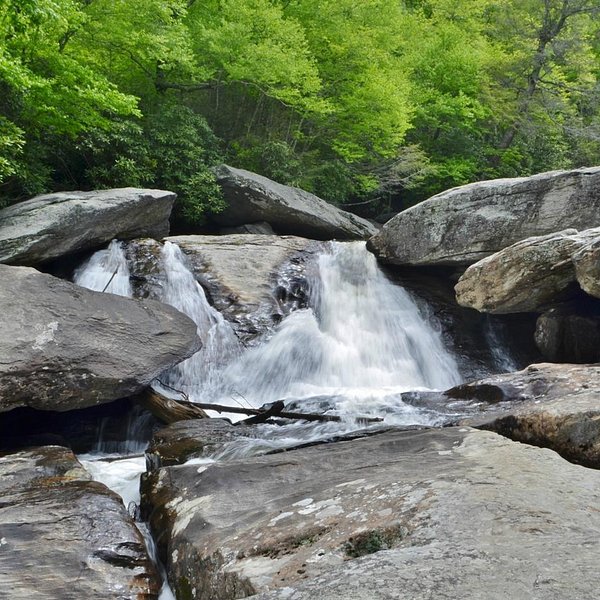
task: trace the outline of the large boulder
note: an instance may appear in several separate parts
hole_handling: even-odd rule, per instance
[[[266,221],[276,233],[297,235],[319,240],[338,239],[366,239],[377,232],[377,228],[369,222],[355,215],[341,210],[312,194],[300,189],[283,185],[251,172],[226,165],[221,165],[214,170],[217,180],[223,191],[228,208],[212,217],[216,223],[225,227],[232,227]]]
[[[148,189],[124,188],[89,192],[65,192],[43,195],[0,210],[0,262],[18,265],[32,266],[77,252],[98,248],[115,238],[128,239],[139,237],[162,237],[169,233],[169,218],[176,195],[171,192]]]
[[[563,300],[571,283],[577,288],[575,270],[571,257],[592,240],[600,238],[600,227],[580,232],[570,229],[547,235],[529,238],[516,243],[470,266],[460,278],[455,288],[457,301],[460,305],[495,314],[537,311],[541,308]]]
[[[193,354],[200,346],[194,323],[172,307],[151,301],[138,301],[110,294],[89,291],[73,284],[39,272],[31,268],[0,265],[0,313],[0,412],[20,406],[62,411],[89,406],[121,398],[138,392],[162,372]]]
[[[179,598],[225,600],[259,594],[256,598],[275,598],[336,600],[347,598],[370,600],[404,597],[415,600],[435,598],[481,598],[503,600],[508,597],[552,600],[595,597],[600,580],[596,567],[600,548],[600,514],[589,509],[600,502],[600,473],[571,465],[552,452],[512,442],[496,434],[464,427],[412,432],[390,432],[352,441],[305,448],[226,463],[164,467],[145,479],[142,501],[167,563],[169,579]]]
[[[399,265],[469,265],[518,241],[533,236],[544,235],[568,228],[583,229],[600,225],[600,167],[544,173],[530,177],[484,181],[448,190],[395,216],[369,242],[369,246],[381,261]]]
[[[123,600],[157,599],[160,586],[156,571],[147,553],[144,541],[118,496],[99,483],[94,482],[71,452],[64,448],[53,446],[26,450],[0,457],[0,596],[12,600],[50,599]]]

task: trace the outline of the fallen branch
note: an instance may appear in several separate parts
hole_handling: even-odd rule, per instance
[[[253,423],[263,422],[270,418],[274,417],[315,422],[341,422],[341,417],[334,415],[324,415],[311,413],[289,412],[284,410],[284,403],[280,401],[257,409],[231,406],[209,403],[197,403],[169,398],[151,388],[147,388],[144,392],[138,395],[137,399],[139,403],[152,413],[155,417],[167,424],[183,420],[207,418],[206,410],[211,410],[220,413],[242,414],[255,417],[244,422]],[[364,424],[383,421],[381,418],[357,418],[356,422]]]

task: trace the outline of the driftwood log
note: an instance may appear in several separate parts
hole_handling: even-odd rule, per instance
[[[309,413],[290,412],[284,411],[284,403],[280,401],[257,409],[253,408],[235,407],[209,403],[193,403],[188,401],[171,399],[152,388],[148,388],[136,397],[137,401],[157,418],[167,424],[183,420],[207,418],[206,410],[212,410],[219,413],[228,413],[248,415],[252,417],[242,422],[251,424],[263,422],[272,417],[309,421],[330,422],[341,422],[340,416]],[[364,423],[381,422],[382,418],[358,418],[357,422]]]

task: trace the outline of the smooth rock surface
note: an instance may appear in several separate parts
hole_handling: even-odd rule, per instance
[[[515,443],[493,433],[463,427],[413,432],[390,432],[356,440],[225,463],[162,468],[145,480],[143,502],[154,531],[164,534],[160,540],[172,583],[181,598],[220,600],[244,597],[314,600],[409,598],[413,600],[440,598],[563,600],[567,598],[593,598],[600,583],[596,560],[600,554],[600,513],[593,509],[600,500],[600,473],[564,462],[555,452]]]
[[[115,238],[128,239],[139,237],[162,237],[169,233],[169,217],[176,197],[174,193],[160,190],[128,188],[87,192],[64,192],[44,195],[0,210],[0,262],[18,265],[32,266],[80,251],[96,249]]]
[[[478,385],[487,384],[502,393],[505,405],[497,415],[480,419],[480,426],[502,434],[514,440],[553,449],[568,460],[597,469],[600,467],[600,365],[540,364],[531,366],[520,372],[492,377],[482,381]],[[476,384],[472,384],[472,390],[477,398]]]
[[[470,266],[461,277],[455,287],[457,302],[463,306],[473,308],[479,311],[497,314],[536,311],[564,299],[570,285],[575,283],[575,271],[571,258],[579,249],[600,236],[600,228],[580,232],[570,229],[547,235],[529,238],[516,243]]]
[[[307,283],[304,271],[305,264],[313,262],[323,247],[321,243],[299,237],[250,234],[235,234],[220,236],[175,236],[164,239],[178,245],[186,256],[196,278],[207,292],[212,303],[234,326],[242,339],[250,338],[279,322],[281,318],[289,313],[291,307],[304,306]]]
[[[142,538],[118,496],[101,484],[94,482],[69,450],[52,446],[25,450],[15,454],[0,456],[0,597],[12,600],[107,600],[156,600],[160,586],[154,567],[150,561]]]
[[[366,220],[353,214],[341,210],[312,194],[298,188],[286,186],[254,173],[220,164],[214,171],[228,206],[225,210],[211,217],[220,226],[231,227],[260,222],[267,222],[276,233],[297,235],[319,240],[340,239],[366,239],[377,232],[377,227]]]
[[[381,261],[399,265],[469,265],[516,242],[532,236],[545,235],[568,228],[583,229],[600,226],[600,167],[544,173],[530,177],[483,181],[445,191],[399,214],[386,223],[381,231],[369,240],[369,247]]]
[[[193,322],[170,306],[150,301],[138,301],[114,295],[94,292],[29,268],[0,265],[0,311],[3,317],[0,321],[0,412],[20,406],[62,411],[89,406],[132,395],[147,385],[162,372],[196,352],[200,345]]]

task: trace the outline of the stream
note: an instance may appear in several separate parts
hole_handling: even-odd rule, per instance
[[[318,258],[314,275],[308,277],[308,307],[293,311],[271,330],[264,333],[259,344],[246,348],[239,341],[229,323],[210,305],[204,292],[187,265],[185,256],[175,244],[167,241],[161,249],[162,300],[188,315],[195,323],[204,347],[193,356],[161,376],[161,382],[155,384],[162,394],[180,398],[172,390],[182,390],[191,401],[258,408],[268,402],[283,400],[288,408],[341,416],[341,422],[309,423],[297,421],[284,425],[258,425],[258,438],[242,438],[228,444],[211,461],[242,457],[349,433],[366,427],[356,421],[358,417],[384,417],[380,426],[442,425],[449,416],[403,403],[401,394],[408,391],[448,389],[461,381],[456,359],[444,344],[440,324],[426,305],[386,278],[363,242],[331,242]],[[99,445],[93,453],[78,457],[95,479],[102,482],[119,494],[130,511],[139,503],[139,476],[145,470],[144,445],[136,444],[133,429],[130,442],[120,448]],[[122,244],[114,240],[107,249],[96,253],[75,272],[74,283],[94,290],[132,297],[127,261]],[[151,554],[155,555],[153,543],[144,524],[139,524]],[[174,597],[165,582],[160,599],[169,600]],[[490,327],[487,334],[494,345],[499,346],[495,331]],[[510,356],[502,355],[497,358],[510,365]],[[236,421],[239,415],[217,415]]]

